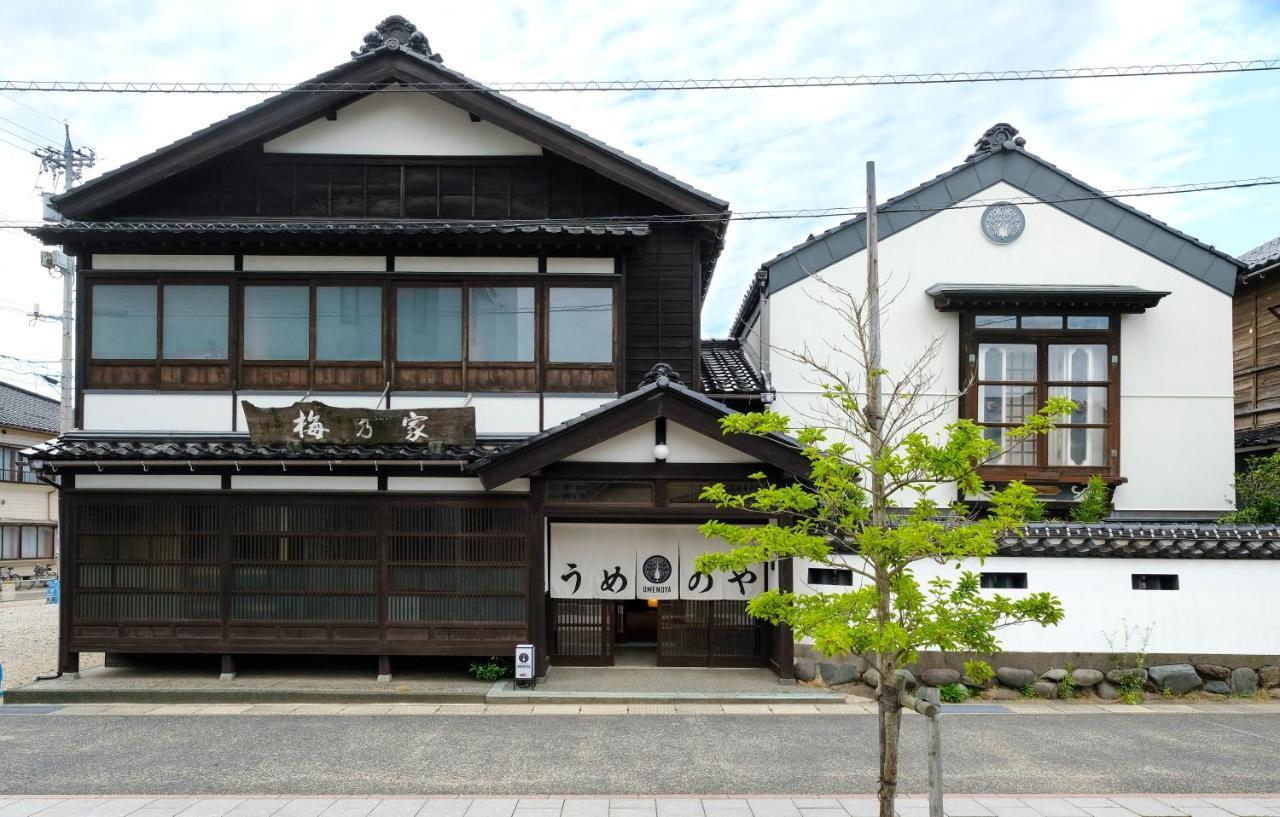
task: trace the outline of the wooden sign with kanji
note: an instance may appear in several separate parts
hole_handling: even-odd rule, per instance
[[[401,444],[444,447],[450,446],[473,447],[476,440],[474,408],[367,409],[333,407],[317,401],[298,402],[288,407],[257,407],[246,401],[241,401],[252,443],[300,445],[328,444],[349,445],[390,445]]]

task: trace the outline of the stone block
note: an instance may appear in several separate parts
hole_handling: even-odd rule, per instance
[[[1239,667],[1231,671],[1230,684],[1232,691],[1241,694],[1251,695],[1257,692],[1259,688],[1259,674],[1250,667]]]
[[[1270,689],[1274,687],[1280,687],[1280,666],[1274,665],[1262,666],[1258,671],[1260,684],[1263,688]]]
[[[1230,693],[1231,689],[1228,683],[1221,680],[1213,679],[1205,683],[1204,688],[1205,692],[1218,695],[1225,695]]]
[[[1230,679],[1231,669],[1222,665],[1203,663],[1195,663],[1194,667],[1197,673],[1207,681],[1212,680],[1226,681]]]
[[[1081,688],[1091,687],[1103,681],[1105,675],[1100,671],[1095,669],[1081,668],[1073,671],[1071,675],[1072,680],[1075,686]]]
[[[1203,683],[1192,664],[1172,664],[1149,667],[1148,673],[1149,681],[1159,691],[1168,690],[1171,694],[1181,695],[1201,687]]]
[[[880,681],[880,675],[878,670],[874,668],[869,668],[862,674],[862,679],[864,683],[873,688],[878,688]]]
[[[960,682],[968,687],[982,689],[989,689],[997,685],[997,679],[993,676],[981,683],[967,674],[964,674]]]
[[[1105,678],[1109,683],[1119,686],[1125,683],[1129,679],[1136,679],[1139,684],[1145,684],[1148,679],[1148,674],[1146,669],[1142,668],[1123,668],[1121,669],[1114,669],[1106,673]]]
[[[819,674],[824,682],[829,686],[835,686],[850,683],[859,677],[861,673],[855,664],[842,660],[831,659],[818,662],[817,667]]]
[[[1040,680],[1035,682],[1034,687],[1035,695],[1040,698],[1049,699],[1056,699],[1058,696],[1058,687],[1056,683],[1046,680]]]
[[[1094,686],[1094,692],[1099,699],[1111,701],[1119,699],[1119,691],[1115,686],[1106,680],[1102,680]]]
[[[1040,675],[1041,679],[1055,683],[1055,684],[1063,680],[1067,675],[1066,669],[1062,668],[1053,668]]]
[[[795,659],[794,666],[795,678],[800,681],[813,681],[817,676],[817,663],[812,657],[804,657]]]
[[[1030,670],[1011,667],[999,667],[996,671],[996,677],[1000,684],[1011,689],[1019,690],[1036,681],[1036,674]]]
[[[957,684],[961,682],[962,678],[962,673],[954,669],[943,667],[929,668],[920,673],[920,682],[928,686],[937,687],[952,684]]]
[[[901,688],[908,691],[915,689],[918,683],[916,678],[910,670],[900,669],[896,673]]]
[[[981,697],[988,700],[1016,700],[1022,697],[1020,692],[1005,687],[997,686],[986,690],[982,693]]]

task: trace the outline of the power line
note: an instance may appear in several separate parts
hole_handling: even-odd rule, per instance
[[[7,122],[47,142],[53,142],[57,141],[54,137],[50,137],[40,132],[30,128],[17,121],[0,115],[0,120]]]
[[[808,76],[660,79],[512,81],[480,85],[459,81],[423,82],[309,82],[300,84],[272,82],[230,82],[108,81],[0,79],[0,91],[89,93],[200,94],[349,93],[424,91],[471,92],[608,92],[759,89],[764,88],[852,87],[863,86],[989,83],[1244,73],[1280,70],[1280,58],[1192,63],[1166,63],[1120,66],[1010,70]]]
[[[66,125],[65,121],[58,119],[47,113],[16,98],[6,93],[0,92],[0,97],[7,99],[15,104],[39,115],[59,125]]]
[[[709,223],[727,220],[744,221],[807,219],[861,216],[865,208],[845,206],[780,210],[711,212],[673,215],[663,214],[577,218],[496,219],[488,220],[397,220],[393,221],[333,220],[292,221],[288,219],[245,221],[122,221],[86,222],[0,221],[0,230],[43,227],[56,231],[80,231],[97,233],[154,232],[279,232],[332,233],[345,227],[362,230],[398,232],[425,227],[475,228],[585,226],[623,223],[628,225]],[[1280,175],[1251,178],[1120,189],[1073,196],[1052,195],[1041,197],[1030,195],[998,198],[938,201],[927,204],[887,204],[878,208],[878,213],[935,213],[950,209],[981,208],[996,204],[1036,205],[1170,195],[1280,185]]]
[[[16,132],[0,126],[0,133],[3,133],[28,143],[35,148],[45,147],[46,145],[36,141]]]
[[[34,155],[34,152],[31,148],[20,145],[0,137],[0,143],[6,144],[19,150],[28,155]]]

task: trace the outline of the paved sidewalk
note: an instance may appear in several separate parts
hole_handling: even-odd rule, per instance
[[[843,703],[713,703],[705,704],[615,703],[511,703],[491,704],[469,703],[370,703],[364,704],[308,703],[119,704],[103,703],[39,705],[15,704],[0,706],[0,716],[126,716],[291,715],[305,716],[506,715],[811,715],[874,716],[877,711],[875,703],[851,699]],[[948,704],[943,707],[944,715],[959,716],[986,715],[1081,715],[1280,714],[1280,702],[1270,703],[1241,702],[1151,703],[1144,705],[1043,701],[1031,702]],[[920,717],[915,712],[904,712],[906,717]]]
[[[434,798],[430,799],[398,798],[255,797],[247,798],[0,798],[0,817],[877,817],[877,801],[871,796],[848,797],[770,798],[615,798],[611,799],[547,798]],[[1108,797],[979,795],[946,798],[944,810],[947,817],[1280,817],[1280,796],[1200,796],[1141,794]],[[909,796],[898,798],[897,813],[900,817],[928,817],[927,799]]]

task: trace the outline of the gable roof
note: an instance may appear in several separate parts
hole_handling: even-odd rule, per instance
[[[445,88],[416,91],[432,94],[453,105],[595,171],[683,213],[725,212],[729,204],[624,152],[518,102],[441,63],[425,44],[425,40],[405,42],[400,37],[417,32],[414,26],[396,15],[383,21],[352,59],[259,103],[86,182],[52,199],[54,206],[66,216],[77,219],[172,175],[245,145],[273,138],[372,92],[356,88],[349,92],[304,92],[319,83],[351,83],[357,86],[405,84],[442,84]]]
[[[60,402],[38,394],[0,381],[0,426],[36,432],[56,434],[60,427]]]
[[[670,418],[684,426],[746,453],[765,463],[802,477],[809,476],[810,464],[796,441],[781,434],[759,436],[738,434],[723,435],[719,423],[721,418],[738,412],[719,402],[684,386],[666,364],[657,364],[636,390],[567,421],[486,456],[470,465],[468,470],[476,474],[486,488],[504,484],[660,417]]]
[[[1011,185],[1230,296],[1242,261],[1116,199],[1109,198],[1101,191],[1025,149],[1025,139],[1017,136],[1017,129],[1000,122],[986,131],[973,152],[960,164],[930,180],[884,202],[876,208],[880,241],[1002,181]],[[761,270],[768,275],[766,287],[751,286],[733,324],[735,335],[743,330],[761,295],[778,291],[866,248],[865,213],[817,234],[761,264]]]

